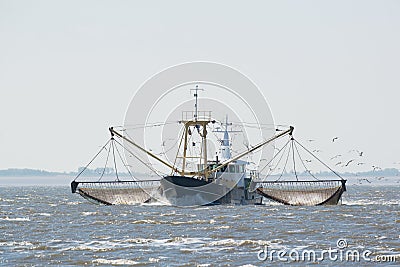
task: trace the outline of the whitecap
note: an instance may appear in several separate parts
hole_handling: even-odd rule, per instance
[[[18,218],[9,218],[8,216],[4,218],[0,218],[0,220],[7,221],[16,221],[20,222],[25,221],[30,221],[29,217],[25,218],[24,217]]]
[[[151,263],[155,263],[159,262],[160,259],[158,258],[149,258],[149,262]]]
[[[17,242],[19,241],[15,241],[11,242],[0,242],[0,246],[4,246],[17,247],[30,247],[34,245],[30,242],[26,241]]]
[[[85,216],[94,215],[98,213],[96,212],[82,212],[82,215]]]
[[[92,260],[92,263],[106,264],[115,265],[135,265],[141,263],[139,262],[127,259],[95,259],[97,260]]]

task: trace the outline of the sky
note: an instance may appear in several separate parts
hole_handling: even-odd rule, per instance
[[[170,66],[190,61],[210,61],[228,65],[247,75],[260,89],[268,100],[276,124],[294,125],[296,138],[303,141],[312,149],[319,149],[321,158],[329,161],[335,154],[343,154],[343,160],[355,159],[366,164],[349,166],[346,171],[372,170],[372,166],[400,168],[400,143],[396,138],[400,130],[399,117],[400,81],[400,2],[396,1],[77,1],[24,1],[20,0],[8,1],[0,0],[0,169],[15,168],[30,168],[54,171],[71,171],[85,165],[109,137],[108,126],[122,125],[127,108],[135,92],[149,77]],[[355,154],[351,150],[364,151],[362,158]],[[333,143],[333,137],[340,137]]]

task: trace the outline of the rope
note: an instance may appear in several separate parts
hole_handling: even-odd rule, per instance
[[[117,169],[116,160],[114,148],[114,142],[111,143],[113,152],[113,158],[115,170],[117,181],[119,181],[118,173]],[[114,138],[112,138],[110,139],[114,141]]]
[[[288,161],[290,153],[290,150],[291,146],[289,146],[288,154],[287,155],[285,164],[279,177],[276,181],[278,181],[282,178],[283,174],[286,170],[286,168]],[[290,139],[289,140],[290,142]]]
[[[87,168],[97,157],[101,152],[104,148],[105,150],[105,148],[111,140],[110,138],[106,143],[91,160],[82,170],[76,177],[73,181],[75,181]]]
[[[297,182],[298,180],[298,178],[296,170],[295,157],[294,145],[292,144],[294,144],[293,140],[294,140],[292,136],[291,139],[292,152],[293,164],[294,172]]]
[[[135,180],[135,179],[130,171],[130,169],[129,169],[127,164],[125,163],[121,154],[119,151],[117,146],[115,146],[116,149],[122,163],[125,167],[129,174],[132,179]],[[116,144],[118,144],[123,148],[119,143]]]
[[[290,141],[291,140],[288,140],[285,145],[281,148],[269,162],[259,171],[261,173],[267,166],[268,168],[268,166],[280,153],[284,148],[285,150],[287,146]],[[283,152],[281,156],[281,157],[278,161],[276,165],[278,165],[282,158],[284,154]],[[267,177],[269,176],[268,174]],[[275,168],[274,169],[275,171]]]
[[[106,160],[105,165],[103,169],[103,171],[99,179],[97,180],[99,181],[101,180],[105,172],[108,162],[109,156],[111,149],[111,144],[108,149],[107,157]]]
[[[122,128],[124,131],[129,130],[143,129],[146,128],[155,127],[166,126],[164,125],[179,123],[176,121],[171,121],[169,122],[159,122],[143,124],[133,124],[122,126],[114,126],[114,128]],[[130,127],[131,125],[133,127]],[[127,127],[128,125],[129,127]]]
[[[311,152],[296,140],[294,138],[294,141],[298,144],[306,151],[310,154],[322,164],[326,167],[341,179],[344,180],[339,174],[332,169],[326,164],[323,162]]]
[[[302,164],[305,169],[314,179],[319,180],[319,179],[314,176],[311,172],[309,169],[308,171],[308,169],[304,163],[304,161],[303,161],[301,156],[297,147],[297,145],[298,144],[294,143],[294,147],[295,147],[299,158],[302,163]]]
[[[161,178],[163,178],[163,176],[157,173],[157,171],[153,168],[148,165],[149,164],[145,162],[137,156],[131,151],[124,146],[116,140],[114,141],[116,142],[128,152],[133,156],[139,161],[147,167],[152,171],[158,176]]]

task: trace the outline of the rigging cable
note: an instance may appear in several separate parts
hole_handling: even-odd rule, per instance
[[[290,154],[290,151],[291,147],[289,144],[288,148],[289,147],[288,153],[287,155],[285,164],[279,177],[276,181],[279,181],[282,177],[284,172],[288,172],[286,170],[286,168]],[[292,139],[289,139],[289,143],[291,140]]]
[[[112,141],[111,146],[112,144],[113,156],[114,166],[116,175],[117,181],[120,181],[118,175],[117,167],[116,162],[115,152],[114,145],[114,140],[115,142],[114,138],[111,138]]]
[[[106,159],[105,165],[103,169],[103,171],[99,179],[97,180],[99,181],[101,180],[105,172],[107,166],[110,153],[111,149],[111,145],[109,146],[107,151],[108,151]]]
[[[75,181],[87,168],[96,158],[101,152],[104,148],[105,150],[105,148],[111,140],[110,138],[106,143],[91,160],[79,173],[73,181]]]
[[[311,172],[309,169],[308,171],[308,169],[304,163],[304,161],[302,159],[300,154],[296,143],[294,143],[294,145],[295,147],[299,158],[302,163],[302,164],[305,169],[314,179],[319,180],[319,179],[314,176]]]
[[[292,154],[293,166],[295,176],[297,181],[298,181],[298,178],[296,170],[295,158],[294,143],[294,139],[295,138],[291,137]]]
[[[291,141],[289,140],[288,140],[285,145],[281,148],[269,162],[259,171],[260,173],[275,159],[285,148],[285,151],[288,144]],[[284,154],[283,152],[280,159],[279,159],[277,164],[279,164],[279,163],[281,160]],[[270,174],[266,175],[269,176],[269,175]]]
[[[326,167],[341,179],[344,180],[339,174],[332,169],[326,164],[323,162],[311,152],[296,140],[293,140],[298,144],[306,151],[310,154],[322,164]]]
[[[145,162],[137,156],[131,151],[124,146],[119,142],[116,139],[115,142],[116,142],[128,152],[133,156],[139,161],[147,167],[152,171],[158,176],[162,178],[163,176],[157,173],[157,171],[153,168],[149,166],[150,162],[149,164]]]
[[[128,169],[128,164],[124,162],[123,158],[117,146],[115,146],[116,149],[122,163],[124,165],[130,176],[133,180],[137,180],[135,178],[130,171],[129,167]],[[118,143],[124,150],[123,146],[121,146],[117,141],[117,145]]]

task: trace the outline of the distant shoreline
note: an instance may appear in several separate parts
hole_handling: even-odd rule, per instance
[[[8,169],[0,170],[0,177],[35,177],[43,177],[66,176],[77,176],[80,172],[80,170],[75,172],[74,171],[66,172],[55,172],[38,169],[31,169],[25,168],[21,169],[17,168],[12,168]],[[84,176],[92,176],[101,175],[101,173],[98,173],[97,169],[95,170],[88,169],[81,175]],[[114,170],[110,169],[103,175],[109,176],[114,174]],[[118,172],[119,177],[120,176],[130,176],[130,173]],[[138,175],[133,173],[132,173],[132,175]]]

